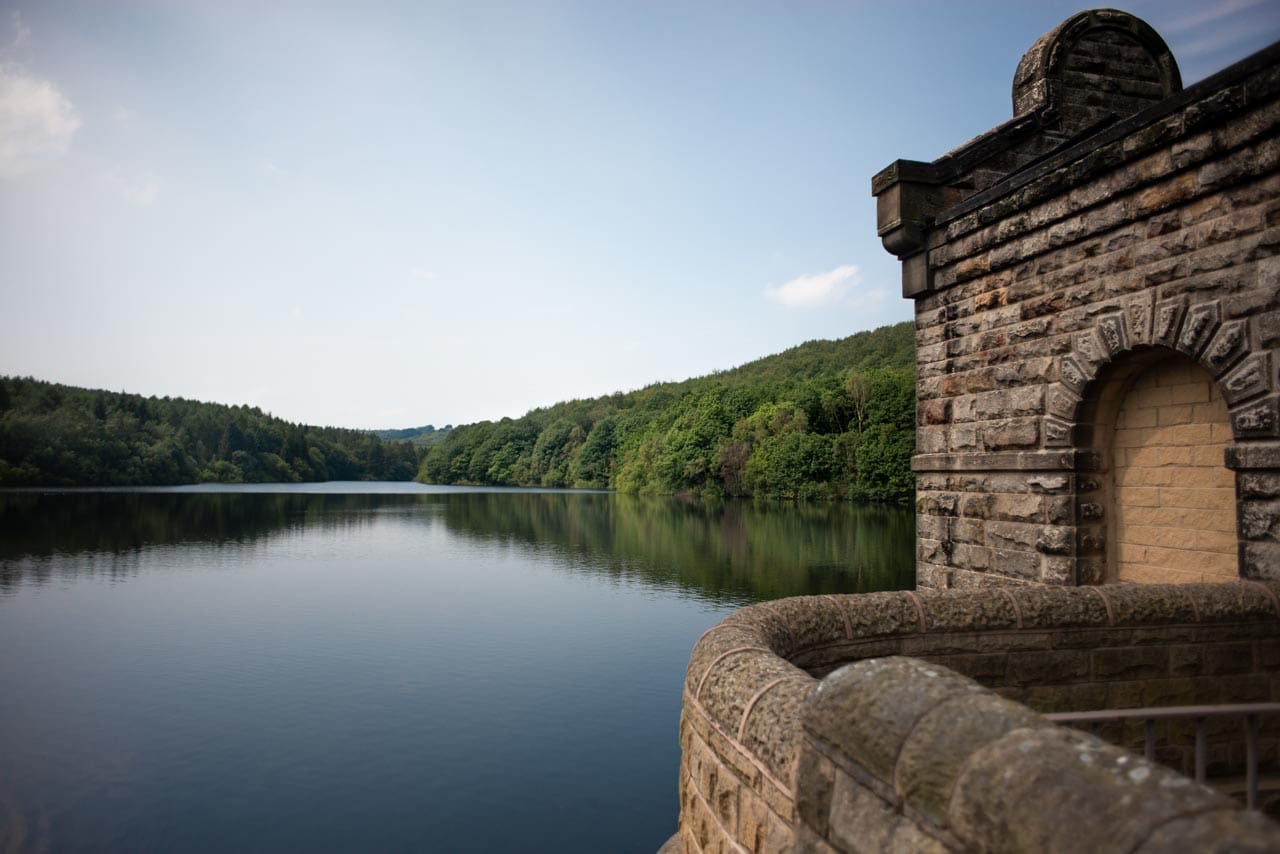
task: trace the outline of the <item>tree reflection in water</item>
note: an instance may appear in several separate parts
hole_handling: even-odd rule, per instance
[[[16,492],[0,493],[0,594],[25,583],[45,583],[62,572],[103,572],[122,580],[137,572],[139,551],[158,546],[244,544],[316,527],[326,530],[374,524],[387,514],[427,525],[443,525],[450,534],[472,541],[533,550],[563,568],[682,590],[716,601],[743,602],[794,595],[910,588],[913,576],[914,516],[908,508],[842,503],[716,502],[584,492],[460,491],[409,494],[258,492]],[[91,561],[61,562],[57,556],[92,555]]]

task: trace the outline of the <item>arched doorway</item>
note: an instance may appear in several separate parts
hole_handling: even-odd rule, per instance
[[[1232,438],[1228,411],[1217,384],[1208,372],[1188,358],[1168,349],[1146,353],[1112,380],[1111,405],[1102,408],[1114,414],[1110,430],[1104,430],[1110,464],[1110,519],[1105,580],[1109,582],[1176,583],[1235,580],[1238,576],[1235,475],[1224,463],[1224,449]]]

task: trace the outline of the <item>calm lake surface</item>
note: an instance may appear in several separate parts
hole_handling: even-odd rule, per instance
[[[909,511],[875,506],[702,503],[591,493],[332,483],[313,485],[91,492],[0,492],[0,851],[654,851],[676,829],[681,685],[690,648],[701,633],[741,604],[788,595],[909,588],[915,523]]]

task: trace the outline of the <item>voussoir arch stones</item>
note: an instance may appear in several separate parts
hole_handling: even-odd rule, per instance
[[[1080,423],[1082,408],[1095,389],[1091,387],[1107,367],[1137,351],[1162,348],[1183,354],[1205,369],[1217,382],[1229,409],[1234,440],[1280,438],[1280,403],[1271,351],[1251,348],[1248,319],[1222,320],[1221,302],[1213,300],[1191,303],[1185,296],[1156,302],[1149,297],[1138,297],[1097,307],[1091,326],[1072,335],[1070,351],[1057,359],[1057,381],[1050,385],[1045,395],[1044,442],[1049,449],[1074,447],[1073,428]]]

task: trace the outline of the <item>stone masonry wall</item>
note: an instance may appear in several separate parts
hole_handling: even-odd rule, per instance
[[[1237,806],[1171,774],[1192,764],[1190,733],[1182,725],[1158,728],[1156,757],[1168,773],[1093,738],[1052,728],[1037,712],[1198,703],[1280,701],[1280,584],[1241,582],[1228,584],[1140,585],[1076,588],[1030,586],[994,591],[924,591],[784,599],[741,609],[706,633],[690,655],[681,721],[680,826],[667,851],[1040,850],[1089,850],[1093,835],[1067,840],[1056,830],[1079,822],[1076,808],[1097,809],[1094,831],[1161,849],[1156,824],[1223,848],[1262,838],[1261,851],[1280,845],[1280,829],[1237,812]],[[1240,764],[1238,732],[1213,729],[1209,776],[1236,772]],[[1280,767],[1280,721],[1262,727],[1260,747],[1264,769]],[[1132,744],[1137,731],[1114,724],[1099,734],[1121,744]],[[1008,785],[1008,769],[1035,785]]]
[[[1069,586],[1117,579],[1116,559],[1136,543],[1117,545],[1113,433],[1124,386],[1152,362],[1178,353],[1208,372],[1228,410],[1230,431],[1209,449],[1234,485],[1234,577],[1280,579],[1280,256],[1280,45],[1181,92],[1175,64],[1157,35],[1132,16],[1105,10],[1078,14],[1032,47],[1015,79],[1015,105],[1024,108],[1012,122],[931,164],[900,161],[873,178],[885,245],[903,259],[904,293],[916,300],[918,421],[917,444],[918,586],[939,588],[1037,583]],[[1106,52],[1093,51],[1084,67],[1070,58],[1105,37],[1131,41],[1133,56],[1114,67]],[[1018,154],[1045,150],[1029,162]]]

